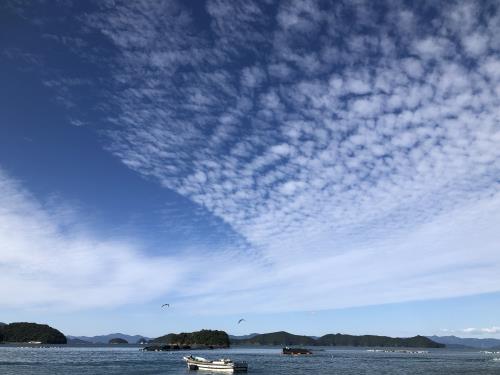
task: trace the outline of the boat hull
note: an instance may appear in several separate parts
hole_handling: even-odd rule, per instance
[[[188,364],[188,369],[191,370],[204,370],[222,372],[232,373],[237,372],[245,372],[247,371],[247,367],[240,367],[218,366],[214,365],[192,364]]]

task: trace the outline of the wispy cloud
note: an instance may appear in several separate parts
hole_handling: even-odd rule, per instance
[[[500,327],[494,326],[493,327],[479,328],[466,328],[461,331],[465,333],[476,334],[496,334],[500,333]]]
[[[493,327],[477,328],[467,328],[455,330],[447,329],[442,329],[441,331],[450,333],[459,334],[481,335],[492,335],[499,334],[500,332],[500,327],[496,326],[491,326]]]
[[[189,198],[231,226],[250,246],[221,251],[229,259],[244,259],[247,250],[253,259],[236,266],[237,272],[210,271],[210,282],[200,287],[196,304],[207,305],[223,296],[229,308],[263,310],[317,309],[454,296],[499,290],[498,224],[500,159],[500,66],[498,38],[500,15],[478,2],[440,4],[411,7],[390,3],[377,9],[369,2],[317,6],[315,2],[291,1],[278,4],[208,1],[205,10],[210,22],[201,24],[193,11],[178,2],[121,2],[84,17],[86,30],[101,32],[117,51],[112,63],[113,87],[105,99],[118,111],[106,114],[113,126],[107,129],[108,149],[130,168]]]
[[[0,293],[3,297],[1,305],[5,307],[29,306],[62,310],[121,305],[135,301],[145,301],[166,293],[181,276],[182,270],[176,260],[164,257],[147,257],[139,251],[138,246],[122,241],[106,238],[99,238],[90,231],[77,223],[77,218],[70,208],[51,204],[45,205],[38,201],[17,182],[0,169]]]

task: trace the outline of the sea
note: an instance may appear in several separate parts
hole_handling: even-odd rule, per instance
[[[247,361],[249,366],[248,374],[275,375],[343,374],[342,375],[376,374],[447,375],[445,374],[500,375],[500,359],[500,354],[484,353],[477,350],[429,349],[427,353],[412,353],[373,351],[361,348],[314,348],[314,355],[293,357],[282,355],[280,348],[233,348],[225,350],[158,352],[142,352],[139,347],[59,347],[55,346],[41,347],[17,347],[0,345],[0,375],[64,375],[73,374],[92,375],[96,374],[109,375],[150,375],[177,374],[206,375],[218,373],[209,371],[190,371],[182,360],[183,356],[191,354],[209,359],[230,358],[236,361]]]

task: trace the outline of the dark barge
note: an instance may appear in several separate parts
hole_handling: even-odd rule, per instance
[[[308,355],[312,354],[312,351],[308,349],[302,348],[296,348],[284,347],[282,351],[283,354],[286,355]]]

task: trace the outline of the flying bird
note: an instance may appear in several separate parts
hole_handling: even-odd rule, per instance
[[[167,303],[165,304],[164,304],[160,307],[166,307],[164,306],[169,307],[171,306]]]
[[[242,318],[243,319],[239,319],[238,324],[239,324],[244,321],[246,321],[246,320]]]

